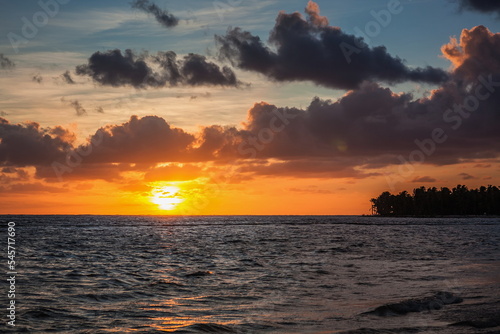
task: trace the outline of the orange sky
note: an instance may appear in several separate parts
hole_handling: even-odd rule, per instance
[[[0,214],[98,214],[165,215],[176,214],[199,215],[224,214],[245,215],[249,214],[264,215],[268,214],[287,215],[327,215],[332,214],[347,215],[370,214],[370,198],[378,196],[381,192],[391,189],[384,176],[372,177],[360,180],[349,178],[334,179],[302,178],[262,178],[250,180],[238,180],[236,175],[230,172],[210,177],[178,182],[173,181],[146,183],[139,182],[126,186],[117,183],[102,181],[78,181],[61,185],[41,182],[39,186],[0,194]],[[452,170],[448,167],[431,167],[421,166],[404,182],[398,182],[394,191],[410,190],[421,185],[455,187],[457,180],[455,174],[473,170],[476,176],[471,180],[459,181],[473,188],[485,184],[496,183],[487,176],[498,171],[498,166],[490,164],[479,165],[475,163],[454,166]],[[436,182],[411,182],[426,174],[436,176]],[[165,195],[166,200],[157,202],[157,192],[164,189],[175,193]],[[166,209],[161,203],[170,203],[169,196],[183,201]]]

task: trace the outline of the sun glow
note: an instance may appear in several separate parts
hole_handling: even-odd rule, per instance
[[[163,187],[158,187],[152,190],[151,202],[158,205],[159,209],[164,210],[172,210],[176,208],[178,204],[183,203],[184,199],[180,197],[180,188],[176,186],[161,186]]]

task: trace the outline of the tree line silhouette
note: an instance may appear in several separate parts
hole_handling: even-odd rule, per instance
[[[376,198],[371,199],[373,213],[382,216],[433,216],[456,215],[500,215],[500,188],[490,185],[486,187],[482,186],[477,189],[469,189],[463,185],[458,185],[451,190],[447,187],[443,187],[438,190],[436,187],[426,188],[422,186],[413,190],[413,194],[403,191],[396,195],[394,195],[387,191]]]

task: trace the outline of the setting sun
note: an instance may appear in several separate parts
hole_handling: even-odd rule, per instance
[[[161,186],[163,187],[158,187],[152,190],[151,202],[158,205],[159,209],[164,210],[172,210],[176,208],[176,206],[185,200],[179,196],[180,187],[175,186]]]

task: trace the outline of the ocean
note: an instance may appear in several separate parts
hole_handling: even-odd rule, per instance
[[[148,333],[170,332],[181,333],[500,333],[500,218],[395,218],[340,216],[205,216],[183,217],[145,216],[0,216],[4,283],[8,279],[7,254],[8,222],[15,222],[15,282],[15,298],[8,297],[9,283],[0,295],[3,313],[2,332],[55,333]],[[9,325],[9,302],[15,300],[15,326]]]

